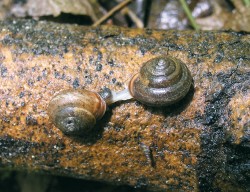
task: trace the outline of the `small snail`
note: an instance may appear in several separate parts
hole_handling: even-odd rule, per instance
[[[52,121],[60,130],[66,134],[73,135],[81,135],[90,130],[96,122],[96,121],[102,117],[106,110],[106,103],[97,93],[86,90],[64,90],[57,95],[50,101],[48,109],[48,113]]]
[[[87,133],[92,129],[98,119],[99,120],[103,116],[106,110],[106,106],[121,100],[127,100],[133,98],[147,105],[157,107],[170,105],[182,99],[188,92],[192,83],[192,78],[190,72],[185,64],[174,58],[161,56],[152,59],[143,64],[140,70],[140,72],[132,77],[127,88],[119,92],[113,92],[106,88],[100,93],[98,93],[86,90],[66,90],[61,92],[51,99],[48,108],[48,113],[53,123],[64,133],[70,135],[82,135]]]
[[[71,89],[62,91],[58,94],[53,97],[48,106],[48,113],[51,120],[55,125],[58,128],[65,134],[70,135],[83,135],[89,132],[94,126],[97,120],[101,119],[104,114],[106,110],[106,106],[111,104],[119,100],[127,100],[126,95],[121,92],[117,94],[109,89],[105,88],[101,93],[98,93],[87,90],[77,90]],[[128,94],[127,96],[131,98]]]

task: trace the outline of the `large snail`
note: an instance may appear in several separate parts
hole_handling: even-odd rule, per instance
[[[159,107],[160,106],[168,106],[182,99],[188,92],[192,83],[192,78],[190,72],[184,63],[177,59],[171,57],[161,56],[152,59],[144,63],[141,68],[139,73],[133,76],[129,83],[128,87],[122,91],[118,92],[114,92],[107,89],[100,93],[98,93],[86,90],[66,90],[61,92],[51,99],[48,108],[48,112],[51,120],[63,133],[70,135],[83,135],[90,131],[98,120],[103,116],[106,110],[106,106],[121,100],[127,100],[133,98],[147,105]]]
[[[184,97],[188,92],[192,83],[192,78],[190,72],[184,63],[177,59],[170,57],[158,57],[150,60],[144,63],[141,68],[139,73],[135,75],[131,80],[129,84],[129,90],[132,96],[137,100],[147,105],[152,106],[166,106],[175,103]]]

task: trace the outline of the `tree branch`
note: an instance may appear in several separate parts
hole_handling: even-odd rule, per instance
[[[142,30],[103,26],[99,28],[82,27],[74,25],[62,25],[46,22],[39,22],[31,20],[0,22],[0,164],[2,168],[26,169],[32,171],[40,171],[52,174],[61,174],[69,176],[132,185],[138,187],[143,187],[153,190],[168,190],[185,191],[212,190],[219,189],[223,191],[238,189],[243,191],[249,187],[249,154],[250,149],[249,140],[249,117],[250,95],[249,91],[250,73],[249,43],[250,38],[248,34],[228,32],[157,31],[148,29]],[[105,115],[97,124],[93,133],[87,137],[67,137],[48,120],[47,107],[48,103],[55,93],[65,89],[72,88],[80,89],[84,88],[95,91],[99,91],[105,87],[118,91],[127,86],[129,80],[139,69],[142,63],[159,55],[168,55],[178,58],[186,63],[192,74],[194,81],[194,87],[185,99],[173,106],[159,109],[145,106],[137,101],[124,101],[111,106]]]

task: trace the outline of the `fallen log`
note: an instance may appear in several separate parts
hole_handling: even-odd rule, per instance
[[[225,32],[166,31],[130,29],[107,26],[94,28],[72,25],[62,25],[50,22],[40,22],[32,20],[18,20],[14,21],[1,21],[0,27],[0,168],[22,169],[37,172],[43,172],[114,183],[118,185],[125,184],[157,191],[244,191],[249,190],[250,124],[249,118],[250,96],[249,88],[250,82],[250,35],[245,33]],[[60,91],[71,88],[98,91],[108,88],[117,92],[127,86],[129,80],[139,69],[143,62],[160,55],[168,55],[177,58],[186,63],[192,74],[194,85],[190,92],[182,101],[169,107],[155,108],[146,106],[135,100],[120,102],[111,106],[102,119],[98,121],[94,131],[85,137],[71,137],[65,135],[50,122],[47,112],[47,106],[52,97]]]

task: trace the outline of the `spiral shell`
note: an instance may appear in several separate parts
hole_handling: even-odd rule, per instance
[[[96,93],[91,91],[85,90],[65,90],[53,97],[48,106],[48,113],[51,120],[57,128],[58,128],[64,133],[70,135],[83,135],[89,132],[94,126],[97,120],[101,118],[104,114],[106,110],[106,104],[104,100]]]
[[[147,105],[152,106],[167,106],[172,104],[182,99],[188,92],[190,88],[192,83],[192,79],[191,74],[187,67],[184,63],[177,59],[170,57],[165,56],[161,56],[152,59],[144,63],[140,70],[140,73],[136,74],[131,80],[129,84],[129,89],[131,94],[134,98]]]

